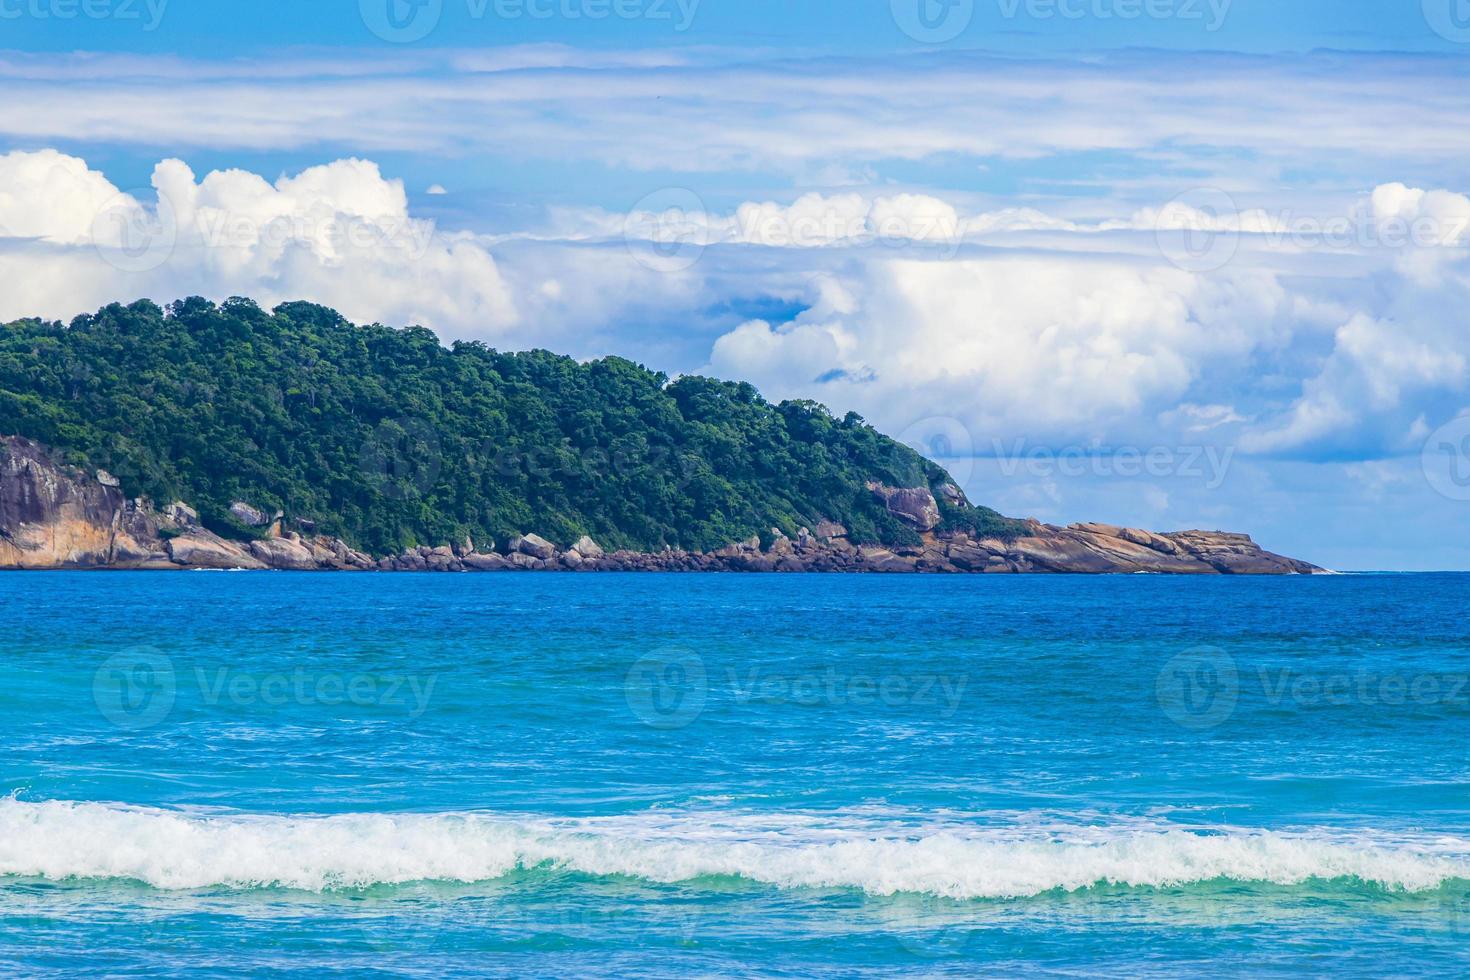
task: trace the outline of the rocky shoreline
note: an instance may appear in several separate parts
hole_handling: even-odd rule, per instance
[[[1005,540],[936,530],[938,509],[927,488],[869,487],[921,536],[917,546],[888,548],[851,542],[844,527],[826,520],[792,538],[774,530],[764,547],[759,536],[712,552],[606,552],[588,537],[564,549],[534,534],[521,535],[497,548],[469,541],[410,550],[401,555],[372,556],[353,549],[339,539],[313,533],[307,524],[289,527],[284,514],[266,514],[242,500],[231,509],[237,520],[259,529],[257,540],[229,541],[203,527],[196,512],[182,501],[159,508],[147,501],[127,498],[116,481],[104,472],[88,473],[56,464],[40,445],[13,436],[0,442],[0,569],[101,569],[128,570],[235,569],[311,571],[476,572],[703,572],[1201,574],[1314,574],[1323,569],[1262,550],[1247,535],[1200,531],[1163,534],[1096,523],[1059,527],[1030,520],[1023,535]]]

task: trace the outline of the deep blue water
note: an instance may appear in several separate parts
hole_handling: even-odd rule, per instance
[[[743,576],[347,576],[272,573],[0,574],[7,676],[0,688],[0,969],[19,974],[652,975],[1257,975],[1465,975],[1470,960],[1470,575],[1377,575],[1276,579]]]

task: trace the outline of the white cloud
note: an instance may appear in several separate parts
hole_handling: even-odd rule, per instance
[[[1303,379],[1301,394],[1280,422],[1244,437],[1242,447],[1255,452],[1289,453],[1322,450],[1371,454],[1413,450],[1426,431],[1425,409],[1447,418],[1463,407],[1470,379],[1470,333],[1463,328],[1463,313],[1470,308],[1470,279],[1465,246],[1470,225],[1470,197],[1445,191],[1426,191],[1396,183],[1379,186],[1371,193],[1369,211],[1376,245],[1392,259],[1393,275],[1383,275],[1361,302],[1372,309],[1355,312],[1335,331],[1332,349],[1316,373]]]
[[[195,147],[284,150],[332,146],[360,152],[448,152],[578,162],[665,172],[870,173],[880,161],[961,158],[975,165],[1077,154],[1110,154],[1133,159],[1132,176],[1113,180],[1170,179],[1179,190],[1211,178],[1279,187],[1280,174],[1326,163],[1349,180],[1366,180],[1392,162],[1420,167],[1463,160],[1470,126],[1464,63],[1428,56],[1327,53],[1262,57],[1202,53],[1116,52],[1082,62],[1002,57],[975,52],[768,60],[761,51],[590,52],[547,45],[465,52],[379,51],[367,56],[224,63],[95,54],[0,60],[8,98],[0,106],[0,133],[18,143],[82,140],[182,150]]]
[[[772,397],[815,397],[900,433],[922,419],[955,419],[982,451],[996,438],[1069,445],[1230,442],[1249,452],[1312,457],[1398,453],[1464,406],[1470,379],[1470,337],[1459,324],[1470,297],[1463,243],[1470,198],[1388,184],[1364,197],[1363,214],[1375,230],[1426,221],[1427,232],[1400,249],[1369,242],[1312,256],[1328,278],[1289,264],[1303,249],[1278,242],[1283,222],[1272,214],[1192,214],[1163,205],[1083,221],[1022,207],[976,212],[936,196],[907,191],[801,195],[790,202],[753,201],[724,213],[680,212],[673,242],[695,245],[687,261],[666,268],[623,241],[627,234],[670,232],[669,212],[651,211],[629,218],[594,209],[554,211],[546,228],[488,236],[445,230],[411,213],[403,185],[364,159],[343,159],[271,180],[237,169],[197,175],[178,159],[157,164],[149,192],[124,193],[82,160],[49,150],[0,155],[1,317],[72,315],[116,300],[245,294],[265,304],[305,298],[335,306],[354,320],[428,324],[447,338],[482,338],[506,347],[546,346],[582,356],[626,352],[670,371],[699,369],[756,382]],[[1150,228],[1206,219],[1242,237],[1242,257],[1216,270],[1190,271],[1172,266]],[[789,321],[747,307],[794,306]]]
[[[267,303],[304,297],[332,305],[354,319],[417,323],[459,331],[472,322],[489,335],[513,326],[519,317],[493,257],[470,236],[439,233],[431,223],[410,217],[402,182],[385,179],[375,163],[345,159],[272,182],[240,170],[215,171],[200,179],[180,160],[162,160],[152,174],[153,203],[122,192],[81,160],[48,150],[35,153],[15,152],[0,157],[0,227],[11,241],[0,257],[9,287],[0,298],[0,316],[41,315],[63,317],[112,301],[148,296],[166,300],[190,293],[217,296],[245,293]],[[36,239],[47,248],[16,246],[17,239]]]
[[[1064,256],[924,261],[878,256],[861,265],[840,294],[854,298],[842,310],[819,298],[795,323],[777,328],[758,322],[743,325],[714,344],[709,367],[717,373],[757,380],[778,396],[816,393],[843,408],[853,408],[897,432],[916,419],[938,414],[957,416],[975,433],[1011,433],[1039,440],[1138,430],[1141,420],[1180,402],[1206,372],[1239,368],[1269,339],[1287,293],[1270,276],[1247,272],[1207,280],[1173,268]],[[814,387],[818,376],[832,379]]]

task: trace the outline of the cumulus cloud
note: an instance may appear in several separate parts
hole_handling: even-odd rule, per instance
[[[166,299],[190,293],[209,295],[249,294],[267,303],[305,297],[329,304],[358,319],[416,323],[459,330],[472,323],[491,335],[516,324],[518,312],[492,255],[468,235],[442,233],[432,223],[410,217],[402,183],[384,178],[376,164],[351,158],[271,181],[241,170],[214,171],[199,179],[181,160],[164,160],[153,169],[150,192],[123,192],[80,159],[49,151],[0,155],[0,226],[7,240],[0,262],[10,286],[0,298],[0,316],[69,316],[89,306],[144,296]]]
[[[1463,312],[1470,307],[1470,262],[1465,247],[1470,226],[1470,197],[1442,190],[1428,191],[1396,183],[1379,186],[1371,193],[1367,210],[1377,245],[1390,245],[1393,274],[1380,274],[1373,293],[1361,297],[1366,309],[1353,313],[1334,333],[1332,347],[1317,372],[1303,379],[1301,393],[1277,423],[1245,435],[1241,446],[1250,451],[1268,453],[1329,453],[1366,456],[1416,450],[1425,435],[1427,414],[1444,421],[1462,411],[1470,382],[1470,334],[1463,326]]]
[[[881,256],[863,265],[837,294],[849,301],[841,308],[820,297],[792,323],[776,326],[758,321],[743,324],[714,343],[709,368],[718,374],[759,379],[777,396],[815,395],[899,429],[928,415],[961,417],[974,433],[1019,434],[1041,441],[1138,431],[1140,423],[1163,408],[1175,406],[1208,371],[1239,370],[1272,335],[1289,297],[1272,276],[1249,271],[1208,280],[1171,267],[1064,256],[925,261]]]
[[[977,453],[1016,437],[1051,445],[1228,444],[1257,455],[1369,458],[1411,451],[1426,432],[1464,409],[1470,382],[1470,339],[1458,321],[1470,302],[1466,249],[1470,197],[1390,183],[1363,195],[1356,216],[1374,234],[1317,256],[1319,269],[1290,264],[1303,250],[1281,213],[1209,211],[1179,200],[1082,220],[1028,207],[981,211],[920,191],[867,189],[748,202],[714,214],[676,195],[625,216],[590,208],[552,211],[541,226],[488,235],[448,230],[412,214],[403,185],[366,160],[347,158],[271,179],[237,169],[197,175],[182,160],[162,160],[145,189],[124,191],[79,158],[45,150],[0,155],[0,317],[71,315],[116,300],[247,294],[267,303],[305,298],[335,306],[355,320],[429,325],[446,338],[478,338],[506,347],[545,346],[582,356],[625,352],[671,372],[697,369],[755,382],[773,397],[815,397],[842,411],[855,409],[893,433],[940,418]],[[1156,234],[1175,229],[1227,232],[1240,238],[1240,257],[1204,270],[1176,264]],[[1416,229],[1400,245],[1383,246],[1392,227]]]

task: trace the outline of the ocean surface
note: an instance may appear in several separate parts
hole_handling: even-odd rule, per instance
[[[1276,579],[559,575],[408,576],[262,573],[0,574],[5,674],[0,697],[0,971],[13,975],[670,976],[1290,976],[1470,975],[1470,575],[1366,575]]]

